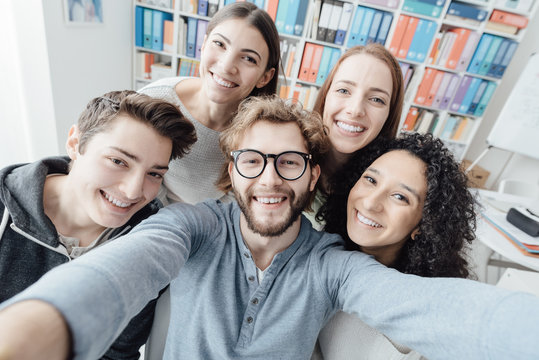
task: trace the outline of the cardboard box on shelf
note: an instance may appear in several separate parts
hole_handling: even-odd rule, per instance
[[[475,188],[484,188],[486,182],[490,174],[491,173],[480,166],[476,165],[467,173],[468,181],[468,186]],[[463,171],[467,169],[471,164],[471,161],[464,159],[461,164],[461,167]]]

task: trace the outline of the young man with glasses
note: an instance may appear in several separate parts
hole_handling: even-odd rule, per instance
[[[62,358],[68,354],[71,333],[75,359],[96,359],[133,314],[169,282],[171,290],[171,318],[164,359],[309,359],[319,331],[328,319],[338,310],[354,313],[398,342],[410,346],[429,358],[467,359],[536,358],[535,339],[539,330],[539,299],[531,295],[509,292],[467,280],[420,278],[388,269],[363,253],[345,251],[340,237],[315,231],[300,212],[307,206],[320,172],[318,162],[328,144],[319,117],[277,99],[250,99],[242,105],[230,128],[223,132],[221,146],[228,160],[220,185],[223,189],[232,188],[238,201],[228,204],[213,200],[196,205],[173,204],[141,224],[122,240],[116,241],[50,274],[15,301],[22,301],[0,312],[0,352],[15,354],[1,360],[38,354],[47,358]],[[73,276],[84,279],[84,287],[71,280]],[[60,293],[53,293],[59,283],[66,289]]]

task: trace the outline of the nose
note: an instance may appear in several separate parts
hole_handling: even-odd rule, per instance
[[[219,61],[221,67],[224,72],[232,74],[236,71],[236,59],[232,51],[229,50],[221,54]]]
[[[354,117],[361,117],[365,115],[365,106],[364,102],[360,99],[356,98],[349,98],[347,105],[346,103],[347,108],[346,109],[347,113]]]
[[[371,191],[370,193],[364,196],[363,201],[363,205],[366,210],[373,212],[379,212],[383,210],[383,193],[380,191]]]
[[[268,158],[266,167],[262,173],[259,177],[259,182],[264,185],[271,187],[277,186],[282,184],[283,180],[278,174],[275,167],[274,159]]]
[[[121,183],[120,190],[125,197],[129,200],[136,200],[140,199],[143,195],[143,190],[145,178],[145,174],[134,174],[132,173],[127,175]]]

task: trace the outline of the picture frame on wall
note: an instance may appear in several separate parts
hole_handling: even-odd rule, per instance
[[[103,13],[102,0],[64,0],[64,11],[66,24],[71,25],[98,25],[103,24]]]

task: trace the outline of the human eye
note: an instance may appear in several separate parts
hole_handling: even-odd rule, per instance
[[[122,160],[115,158],[109,158],[109,159],[114,165],[127,167],[127,164]]]
[[[409,200],[405,195],[398,193],[397,193],[392,196],[399,201],[403,202],[407,204],[409,204]]]
[[[248,56],[247,55],[242,58],[249,62],[255,64],[255,65],[259,63],[257,61],[254,57]]]
[[[363,177],[364,181],[365,181],[374,185],[376,184],[376,180],[372,177],[368,175],[363,175]]]
[[[149,176],[159,180],[163,179],[164,174],[159,173],[155,172],[149,172],[148,174]]]
[[[224,47],[224,43],[222,41],[218,40],[213,40],[212,43],[217,46],[220,47]]]
[[[347,95],[351,94],[350,93],[348,89],[342,88],[338,88],[340,89],[336,89],[336,92],[340,94]]]
[[[371,100],[376,103],[380,104],[381,105],[386,105],[387,103],[388,102],[384,99],[380,97],[373,97]]]

